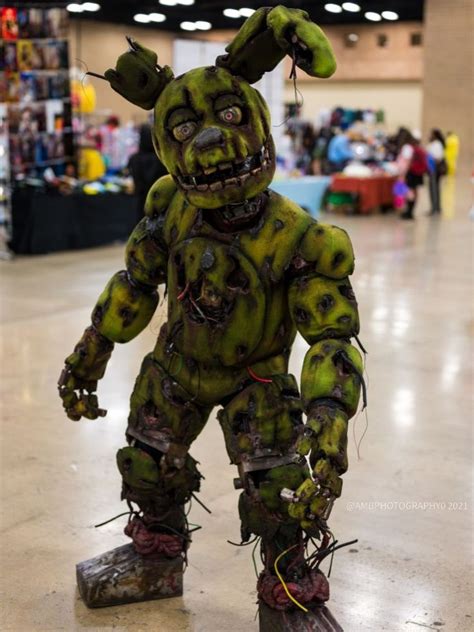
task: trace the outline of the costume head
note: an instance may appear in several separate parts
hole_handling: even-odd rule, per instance
[[[114,89],[130,101],[146,109],[154,109],[155,118],[153,137],[156,152],[182,192],[191,204],[206,209],[218,208],[228,204],[236,204],[255,197],[266,189],[272,180],[275,168],[275,156],[268,109],[261,95],[251,85],[276,66],[287,53],[292,56],[294,64],[313,76],[328,77],[335,71],[335,62],[330,45],[324,34],[303,11],[281,7],[261,8],[247,20],[226,50],[227,54],[217,58],[215,66],[195,69],[175,78],[169,66],[159,67],[156,54],[128,38],[130,50],[119,57],[115,69],[106,71],[105,77]]]

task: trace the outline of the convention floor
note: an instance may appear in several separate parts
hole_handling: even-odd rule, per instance
[[[467,217],[470,204],[468,191],[442,220],[421,217],[409,224],[391,216],[328,219],[349,229],[358,256],[354,285],[359,301],[363,325],[361,339],[368,349],[367,370],[369,385],[368,428],[357,459],[356,446],[367,424],[364,414],[359,415],[350,438],[351,467],[345,478],[344,491],[331,516],[331,526],[340,543],[358,537],[358,544],[337,553],[331,577],[331,608],[347,632],[414,631],[422,629],[465,632],[473,628],[470,587],[471,463],[472,386],[470,367],[472,344],[472,226]],[[124,517],[97,530],[93,526],[125,510],[120,501],[119,477],[114,464],[116,450],[122,446],[129,394],[142,357],[150,350],[165,313],[161,307],[148,330],[128,345],[118,347],[100,389],[101,402],[109,416],[100,421],[73,423],[64,417],[56,391],[56,382],[66,356],[88,322],[91,308],[108,277],[122,266],[122,246],[104,249],[17,260],[0,265],[1,284],[2,518],[1,522],[2,630],[139,630],[219,632],[257,631],[254,572],[250,549],[232,547],[226,540],[239,541],[236,492],[233,488],[234,469],[229,464],[219,426],[213,416],[193,449],[205,476],[201,497],[213,512],[209,516],[198,505],[192,508],[192,522],[203,525],[194,538],[183,598],[90,611],[84,607],[76,592],[74,563],[123,543]],[[293,371],[298,374],[306,345],[298,339],[292,357]]]

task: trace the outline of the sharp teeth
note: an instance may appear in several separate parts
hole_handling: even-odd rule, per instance
[[[209,189],[212,191],[216,191],[222,189],[224,186],[222,182],[218,181],[209,185]]]
[[[203,171],[205,175],[209,175],[217,171],[217,167],[212,166],[204,169],[203,170]]]
[[[226,163],[222,163],[218,165],[218,168],[221,170],[226,170],[232,168],[232,163],[230,162]]]
[[[246,173],[239,176],[239,179],[242,184],[250,177],[250,174],[248,173]]]
[[[226,179],[224,183],[226,187],[227,186],[238,185],[239,183],[239,182],[238,178],[229,178],[231,179]]]
[[[200,184],[196,187],[198,191],[204,191],[208,190],[209,186],[208,184]]]
[[[190,179],[193,185],[195,186],[197,185],[197,181],[196,177],[190,176]]]
[[[255,168],[257,169],[253,169],[251,172],[252,175],[256,175],[260,173],[261,169],[262,168]]]

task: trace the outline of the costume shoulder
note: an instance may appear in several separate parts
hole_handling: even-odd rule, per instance
[[[159,179],[155,183],[151,188],[146,199],[145,208],[146,215],[157,220],[161,228],[162,236],[168,248],[170,248],[176,243],[186,238],[192,225],[195,221],[197,210],[189,204],[177,187],[171,175],[166,175]]]
[[[247,253],[256,265],[259,271],[264,275],[268,275],[274,282],[281,279],[293,258],[298,244],[311,222],[311,217],[296,204],[287,198],[269,190],[263,221],[255,228],[242,235],[240,241],[243,251]]]
[[[145,204],[145,214],[148,216],[159,216],[166,212],[167,209],[177,191],[177,187],[171,175],[165,175],[157,180],[150,189],[147,196]]]
[[[335,279],[345,278],[353,272],[355,259],[351,241],[346,231],[336,226],[325,224],[312,220],[298,247],[297,257],[294,263],[296,267],[303,270],[307,269],[327,277]]]

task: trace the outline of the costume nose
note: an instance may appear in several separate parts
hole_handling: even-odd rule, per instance
[[[198,134],[195,139],[195,146],[197,150],[204,150],[217,145],[222,145],[224,142],[224,137],[222,132],[219,128],[213,127],[207,127]]]

